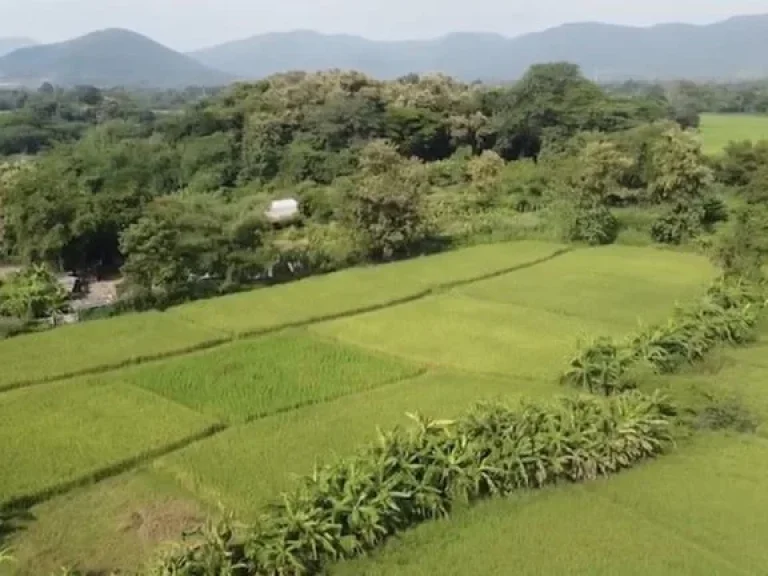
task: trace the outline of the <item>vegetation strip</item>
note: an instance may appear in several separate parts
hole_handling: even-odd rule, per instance
[[[691,308],[679,308],[671,319],[665,324],[644,329],[621,342],[615,342],[610,338],[600,337],[585,345],[570,362],[569,367],[561,378],[562,382],[591,392],[608,395],[636,387],[637,370],[646,367],[660,374],[673,373],[686,363],[692,364],[703,359],[706,354],[720,344],[742,345],[754,339],[754,329],[767,302],[763,286],[744,280],[721,279],[712,285],[705,296]]]
[[[161,560],[154,573],[200,576],[225,573],[246,575],[317,574],[330,562],[355,557],[382,544],[388,537],[422,522],[447,516],[456,505],[562,482],[580,482],[612,474],[665,451],[672,443],[671,424],[674,408],[660,395],[649,396],[635,392],[603,399],[594,397],[562,398],[550,404],[525,404],[515,410],[500,404],[483,405],[454,421],[437,421],[416,415],[414,428],[381,433],[378,442],[362,450],[358,455],[315,470],[294,493],[284,494],[281,501],[267,511],[245,536],[237,536],[226,522],[208,528],[201,539]]]
[[[226,424],[216,423],[197,433],[180,440],[164,446],[144,452],[140,454],[100,469],[78,478],[36,492],[14,497],[0,503],[0,513],[8,512],[31,507],[44,501],[72,490],[76,488],[89,485],[123,473],[142,464],[154,459],[171,453],[203,439],[208,438],[226,429]]]
[[[304,320],[274,325],[269,327],[251,330],[204,342],[187,348],[175,350],[160,354],[139,356],[121,361],[64,373],[47,377],[23,380],[0,386],[0,392],[64,380],[80,376],[101,374],[129,366],[154,362],[187,355],[191,353],[217,347],[239,339],[263,336],[291,329],[301,328],[328,321],[338,320],[367,313],[374,312],[420,300],[453,288],[511,273],[544,263],[572,251],[572,247],[557,250],[548,256],[497,271],[468,279],[437,284],[404,297],[377,304],[349,309],[341,312],[311,317]],[[202,328],[213,329],[210,327],[201,325],[194,320],[181,316],[186,321]]]

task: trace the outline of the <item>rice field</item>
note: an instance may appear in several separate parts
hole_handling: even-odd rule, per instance
[[[565,248],[561,245],[541,242],[526,241],[521,242],[479,246],[433,256],[379,266],[341,271],[327,276],[315,277],[275,288],[264,289],[181,306],[169,312],[198,324],[241,335],[266,331],[274,328],[307,323],[367,309],[387,306],[397,302],[419,297],[432,290],[509,270],[551,257]]]
[[[734,575],[763,573],[768,559],[765,537],[768,532],[768,494],[764,484],[768,469],[768,443],[762,439],[711,435],[681,447],[677,453],[609,479],[582,486],[570,486],[491,502],[458,512],[449,520],[424,525],[404,535],[371,558],[339,566],[330,574],[342,576],[408,576],[485,574],[489,576],[559,574],[591,576],[636,575]]]
[[[215,423],[188,409],[141,390],[126,386],[97,386],[89,382],[73,383],[67,382],[14,391],[0,395],[0,445],[2,449],[0,472],[0,508],[10,501],[34,497],[61,489],[70,483],[88,480],[106,469],[168,447],[205,432]]]
[[[358,349],[334,345],[297,332],[238,342],[189,356],[141,366],[110,375],[109,379],[143,388],[222,421],[240,422],[309,404],[328,400],[410,377],[423,370],[419,367],[393,359],[369,354]]]
[[[214,344],[228,337],[223,333],[157,312],[149,312],[61,327],[51,331],[21,336],[0,342],[0,389],[33,383],[110,368],[118,367],[142,360],[190,350]]]
[[[373,268],[358,269],[174,308],[162,313],[130,315],[0,342],[0,504],[28,499],[28,517],[9,538],[0,533],[0,548],[11,544],[18,563],[0,567],[0,575],[44,576],[64,563],[95,573],[136,570],[160,544],[211,512],[231,509],[239,519],[248,521],[316,464],[350,453],[385,429],[407,421],[409,411],[450,419],[481,400],[535,398],[571,393],[556,381],[579,340],[598,335],[624,336],[638,321],[651,322],[667,317],[676,303],[696,298],[714,273],[704,258],[676,252],[618,246],[565,251],[557,244],[520,242],[484,246]],[[712,435],[681,446],[676,454],[605,482],[522,495],[459,512],[451,520],[425,525],[405,535],[368,560],[334,567],[333,574],[510,574],[663,574],[757,574],[768,559],[757,541],[768,533],[768,503],[761,483],[768,470],[768,428],[765,434],[747,437]],[[737,393],[763,421],[768,419],[767,346],[762,341],[747,349],[727,349],[700,369],[659,381],[676,392],[690,389]],[[89,372],[56,383],[43,381]]]
[[[214,504],[219,503],[246,516],[254,516],[279,493],[289,487],[297,475],[310,473],[316,462],[328,462],[336,456],[350,453],[363,443],[375,438],[379,427],[388,428],[409,422],[406,413],[419,411],[437,417],[449,417],[482,400],[505,399],[510,400],[554,393],[555,387],[527,381],[514,381],[446,373],[432,373],[333,401],[303,408],[259,420],[245,426],[233,428],[158,460],[155,467],[176,477],[182,485]]]
[[[704,151],[709,154],[716,154],[721,152],[729,142],[749,140],[756,141],[768,139],[768,116],[740,114],[701,114],[700,129]]]
[[[622,335],[626,331],[607,323],[527,307],[486,302],[454,294],[450,294],[371,313],[313,326],[311,330],[337,339],[433,366],[483,373],[507,375],[543,381],[554,380],[580,339],[606,334]]]
[[[703,288],[715,275],[714,269],[700,256],[681,253],[658,254],[646,249],[611,246],[587,251],[575,251],[527,270],[471,284],[460,289],[463,294],[486,301],[518,305],[618,324],[629,330],[633,329],[641,319],[647,323],[666,319],[675,304],[689,302],[698,296]]]

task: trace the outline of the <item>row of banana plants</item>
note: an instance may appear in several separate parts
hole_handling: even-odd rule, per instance
[[[677,309],[672,317],[665,324],[641,328],[638,332],[623,340],[618,341],[602,336],[584,345],[573,358],[561,378],[561,382],[598,394],[612,395],[636,387],[638,375],[647,369],[659,374],[673,373],[685,365],[700,361],[714,348],[721,345],[742,345],[754,339],[756,326],[761,312],[766,306],[766,293],[763,285],[749,281],[721,278],[712,284],[705,295],[693,306]]]
[[[210,527],[203,538],[196,538],[162,558],[150,571],[151,576],[306,575],[321,573],[329,563],[355,557],[375,548],[392,535],[420,523],[448,515],[455,506],[488,497],[565,482],[578,482],[612,474],[665,451],[672,443],[673,406],[661,395],[645,395],[635,391],[607,398],[592,396],[562,398],[546,403],[528,403],[512,408],[498,404],[480,405],[462,417],[451,421],[437,421],[413,415],[414,426],[381,433],[378,440],[354,456],[317,469],[264,515],[258,524],[236,533],[228,523]]]

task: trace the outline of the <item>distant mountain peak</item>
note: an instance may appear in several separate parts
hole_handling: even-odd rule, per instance
[[[15,51],[0,58],[0,83],[15,83],[34,86],[46,81],[61,85],[88,84],[100,86],[138,86],[162,88],[225,84],[233,80],[231,75],[212,69],[187,56],[174,51],[139,33],[122,28],[111,28],[95,31],[68,41],[25,48]]]

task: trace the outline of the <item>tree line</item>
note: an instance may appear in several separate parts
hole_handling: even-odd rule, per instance
[[[27,264],[43,263],[82,275],[121,271],[126,301],[149,304],[194,296],[202,287],[216,294],[265,281],[330,271],[358,263],[385,261],[464,242],[556,233],[560,239],[595,244],[613,243],[632,219],[649,241],[678,244],[706,236],[729,217],[723,187],[751,191],[739,197],[759,197],[768,159],[763,145],[734,144],[720,160],[706,159],[689,121],[662,91],[615,92],[587,80],[575,64],[555,63],[535,66],[515,85],[501,87],[462,83],[442,75],[410,76],[383,83],[356,72],[289,73],[248,84],[237,84],[211,95],[192,91],[179,97],[187,104],[180,112],[157,113],[134,101],[85,87],[68,93],[47,86],[5,116],[17,119],[47,102],[58,102],[46,121],[55,125],[69,108],[82,115],[82,132],[41,145],[36,156],[12,157],[0,166],[0,249],[5,259]],[[721,258],[738,259],[743,241],[762,237],[743,231],[763,227],[759,200],[740,210],[741,228],[727,237],[735,248],[717,240]],[[273,222],[264,215],[271,200],[297,198],[301,212],[289,221]],[[22,284],[37,273],[6,281]]]

